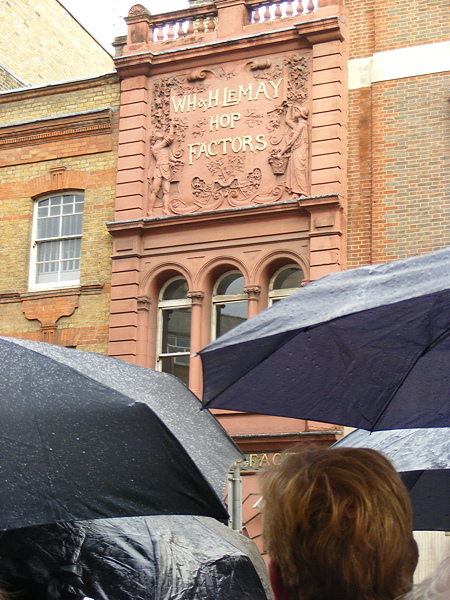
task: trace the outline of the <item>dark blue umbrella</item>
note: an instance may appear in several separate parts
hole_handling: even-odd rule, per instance
[[[405,484],[409,491],[413,508],[413,521],[415,530],[437,530],[446,531],[450,530],[450,427],[437,428],[411,429],[369,432],[361,429],[354,431],[336,443],[332,447],[372,448],[381,452],[389,459],[400,473]]]
[[[204,406],[314,420],[374,430],[401,428],[450,426],[450,247],[430,254],[381,265],[363,267],[327,276],[309,285],[223,335],[200,352],[204,374]]]

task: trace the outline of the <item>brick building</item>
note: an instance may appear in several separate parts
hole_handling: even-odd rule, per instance
[[[0,3],[0,15],[3,27],[0,39],[0,91],[22,87],[42,85],[62,81],[91,77],[113,71],[113,62],[109,54],[99,43],[71,14],[58,0],[41,0],[37,3],[30,0],[5,0]]]
[[[443,169],[449,143],[449,105],[445,82],[449,64],[448,5],[444,1],[403,3],[373,0],[325,0],[279,4],[246,0],[217,0],[213,3],[192,3],[190,10],[152,17],[140,4],[129,10],[127,39],[117,39],[115,65],[122,79],[118,172],[115,220],[107,225],[113,238],[112,289],[109,353],[133,362],[177,373],[201,396],[201,367],[193,353],[240,320],[251,316],[299,286],[337,270],[424,253],[450,244],[448,188],[448,172]],[[243,510],[247,531],[258,543],[259,522],[253,472],[278,458],[278,451],[296,442],[313,440],[328,444],[340,433],[336,426],[218,411],[218,416],[249,458],[249,470],[243,474]],[[287,168],[276,161],[299,131],[305,132],[307,177],[303,183],[300,163],[291,143]]]
[[[191,3],[191,9],[152,17],[141,4],[129,9],[127,37],[115,40],[117,74],[5,93],[0,100],[11,112],[1,115],[0,138],[3,142],[0,196],[3,239],[0,278],[1,333],[31,337],[103,352],[146,366],[176,373],[201,396],[200,360],[190,356],[220,333],[310,281],[337,270],[424,253],[450,245],[448,149],[450,145],[448,75],[450,61],[449,8],[446,0],[399,2],[395,0],[329,0],[277,3],[249,0],[219,0]],[[243,473],[243,511],[247,532],[262,549],[254,472],[277,459],[279,451],[298,441],[331,443],[341,431],[335,425],[220,412],[218,416],[247,455],[249,466]],[[73,193],[67,201],[76,212],[78,197],[83,190],[85,204],[78,283],[37,288],[32,280],[36,223],[34,203],[63,195],[64,190]]]
[[[424,253],[450,245],[450,220],[448,152],[450,139],[448,78],[450,61],[449,4],[440,0],[400,3],[394,0],[345,0],[349,16],[349,86],[348,209],[347,252],[349,267],[401,258]]]
[[[47,0],[36,4],[24,0],[1,3],[4,30],[0,44],[0,123],[0,218],[2,237],[0,248],[0,329],[2,334],[44,341],[106,353],[108,334],[111,241],[104,224],[113,216],[116,178],[119,86],[111,57],[56,0]]]

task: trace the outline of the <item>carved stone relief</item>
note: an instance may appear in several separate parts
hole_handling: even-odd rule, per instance
[[[310,146],[309,135],[309,55],[305,52],[262,59],[158,79],[153,83],[152,96],[151,131],[149,140],[150,162],[148,177],[148,216],[194,213],[235,207],[269,203],[309,195]]]

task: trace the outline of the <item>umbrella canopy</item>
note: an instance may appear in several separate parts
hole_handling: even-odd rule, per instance
[[[201,409],[201,403],[177,378],[102,355],[12,338],[0,338],[0,530],[46,523],[105,517],[163,514],[190,514],[226,519],[227,514],[222,500],[226,474],[232,463],[241,458],[241,453],[214,417]]]
[[[226,333],[200,352],[204,374],[204,406],[314,420],[374,430],[401,428],[450,426],[450,247],[430,254],[381,265],[363,267],[327,276],[309,285]]]
[[[444,428],[395,430],[370,432],[363,430],[356,430],[335,443],[332,447],[372,448],[381,452],[392,462],[394,466],[401,474],[404,482],[410,493],[413,510],[413,522],[415,530],[437,530],[446,531],[450,530],[450,428]]]
[[[170,516],[133,517],[55,524],[9,531],[0,536],[0,568],[3,579],[14,584],[14,588],[29,591],[24,597],[36,600],[87,596],[100,600],[113,599],[120,600],[191,600],[211,598],[217,600],[269,600],[272,596],[263,560],[253,542],[211,518],[181,515]]]

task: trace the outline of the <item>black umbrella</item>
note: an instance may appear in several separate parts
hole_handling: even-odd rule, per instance
[[[331,447],[347,447],[370,448],[380,451],[389,458],[395,467],[401,474],[403,480],[410,493],[413,510],[414,530],[437,530],[446,531],[450,530],[450,427],[441,428],[432,428],[382,431],[370,432],[363,430],[355,430],[336,443]]]
[[[227,472],[233,462],[241,458],[240,452],[214,417],[201,409],[200,401],[175,377],[106,356],[29,341],[0,337],[0,530],[46,523],[105,517],[164,514],[204,515],[224,520],[228,516],[221,499]]]
[[[309,285],[226,333],[200,352],[204,373],[204,406],[314,420],[363,428],[368,430],[401,428],[450,426],[450,247],[430,254],[381,265],[363,267],[327,276]]]
[[[216,600],[267,600],[272,597],[264,562],[254,543],[212,518],[182,515],[119,518],[44,525],[0,533],[0,571],[4,580],[16,590],[28,591],[24,598],[55,600],[87,596],[98,600],[196,600],[209,598]]]

